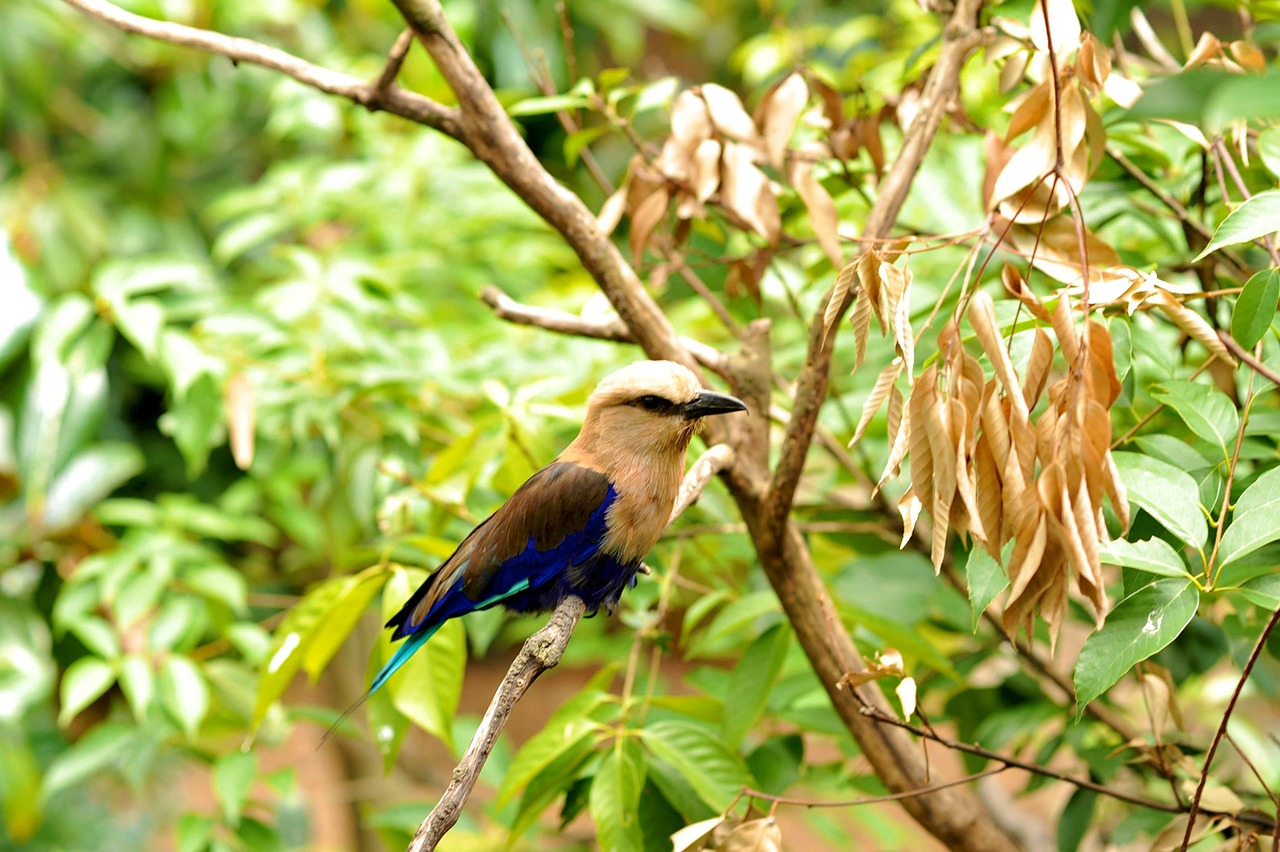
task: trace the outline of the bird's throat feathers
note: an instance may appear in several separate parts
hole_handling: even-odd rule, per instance
[[[580,437],[559,456],[561,461],[571,462],[605,473],[618,495],[608,510],[607,531],[601,548],[625,563],[638,563],[646,556],[666,527],[684,471],[685,453],[689,438],[685,438],[676,445],[660,448],[640,446],[622,447],[615,441],[603,452],[593,450],[589,443],[584,449]]]

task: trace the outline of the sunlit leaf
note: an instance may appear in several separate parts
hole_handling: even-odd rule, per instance
[[[1189,544],[1198,548],[1203,546],[1207,537],[1208,527],[1198,501],[1198,489],[1194,480],[1185,472],[1169,464],[1144,456],[1127,452],[1115,452],[1113,457],[1127,490],[1130,502],[1147,512],[1170,531]]]
[[[1082,714],[1085,706],[1113,685],[1138,662],[1147,659],[1177,638],[1195,614],[1199,603],[1199,593],[1194,583],[1184,578],[1166,578],[1143,587],[1118,603],[1108,615],[1102,628],[1090,635],[1081,651],[1075,667],[1074,678],[1077,694],[1077,717]]]
[[[1105,564],[1113,564],[1168,577],[1190,577],[1184,561],[1166,541],[1155,538],[1134,542],[1118,539],[1099,547],[1100,560]]]
[[[1269,190],[1255,195],[1244,202],[1229,214],[1217,228],[1212,239],[1194,260],[1198,260],[1222,247],[1252,241],[1280,231],[1280,190]]]
[[[590,807],[592,817],[596,825],[598,841],[603,852],[641,852],[644,848],[643,837],[638,819],[637,807],[645,775],[644,756],[633,738],[619,738],[605,754],[591,784]]]
[[[65,726],[86,707],[101,696],[116,681],[116,674],[112,666],[105,661],[95,657],[82,657],[72,662],[63,675],[61,685],[61,706],[58,717],[59,724]]]
[[[1255,273],[1246,283],[1233,308],[1231,324],[1231,334],[1244,348],[1251,349],[1260,341],[1270,327],[1280,300],[1280,268],[1272,268]]]
[[[1169,381],[1153,387],[1151,392],[1153,397],[1173,409],[1184,421],[1193,432],[1216,446],[1222,451],[1224,459],[1230,458],[1230,448],[1234,442],[1239,420],[1235,407],[1224,393],[1206,384],[1188,381]]]

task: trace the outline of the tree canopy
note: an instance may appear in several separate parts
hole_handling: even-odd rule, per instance
[[[563,661],[521,699],[440,848],[762,849],[797,848],[1273,848],[1280,831],[1280,404],[1280,90],[1274,4],[1005,2],[603,2],[126,2],[41,0],[0,6],[0,838],[18,848],[404,848],[441,795],[518,647],[547,620],[486,611],[449,622],[381,693],[344,718],[393,649],[382,624],[472,528],[572,440],[596,381],[639,357],[677,359],[748,403],[752,417],[706,426],[688,497],[617,613],[567,627]]]

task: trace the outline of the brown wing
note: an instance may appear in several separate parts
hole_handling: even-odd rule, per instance
[[[598,546],[611,493],[609,480],[602,472],[574,462],[554,462],[531,477],[498,510],[477,526],[432,576],[428,578],[387,626],[397,628],[394,639],[415,632],[431,619],[432,623],[487,605],[520,589],[541,583],[547,572],[556,570],[583,550]]]

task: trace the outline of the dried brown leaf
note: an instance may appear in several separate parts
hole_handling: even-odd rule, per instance
[[[1028,130],[1039,125],[1049,113],[1052,103],[1052,82],[1047,80],[1031,89],[1022,97],[1011,118],[1005,137],[1006,142],[1010,142]]]
[[[253,382],[246,373],[236,372],[229,377],[224,386],[224,404],[226,411],[228,438],[234,462],[242,470],[248,470],[252,463],[255,455],[256,417],[256,406]]]
[[[889,434],[890,448],[884,469],[873,491],[878,491],[887,482],[898,475],[900,467],[907,454],[911,439],[911,422],[909,407],[902,407],[896,426],[892,422]],[[894,395],[898,395],[895,388]]]
[[[604,201],[596,220],[596,227],[603,234],[607,236],[612,234],[621,220],[624,211],[628,193],[628,183],[624,184]]]
[[[882,332],[886,333],[888,329],[881,292],[881,280],[879,271],[883,261],[882,257],[876,248],[872,247],[865,250],[857,259],[857,275],[863,294],[868,300],[869,306],[875,313]]]
[[[756,122],[763,136],[766,154],[770,163],[777,169],[781,169],[784,162],[787,146],[797,122],[809,101],[809,89],[802,74],[792,72],[766,93],[756,112]]]
[[[999,89],[1002,94],[1006,94],[1014,89],[1024,79],[1030,55],[1027,51],[1023,50],[1008,57],[1001,69],[999,80]]]
[[[946,551],[945,547],[951,506],[956,494],[957,482],[956,455],[951,439],[950,418],[950,407],[935,395],[936,403],[925,410],[925,432],[929,445],[934,469],[933,498],[930,510],[933,526],[931,556],[936,572],[940,570]]]
[[[861,416],[849,445],[851,447],[859,441],[876,413],[885,400],[889,399],[894,388],[894,384],[902,371],[902,363],[896,359],[881,371],[867,399]]]
[[[857,274],[857,262],[851,262],[843,267],[837,275],[832,291],[824,311],[824,335],[829,334],[832,327],[839,315],[844,302],[848,295]],[[855,339],[857,333],[855,328]]]
[[[1151,300],[1180,328],[1192,338],[1198,341],[1212,354],[1234,366],[1236,362],[1207,321],[1192,309],[1181,303],[1173,294],[1160,289]]]
[[[713,139],[705,139],[698,145],[693,155],[694,169],[693,182],[694,196],[699,204],[703,204],[716,192],[720,184],[720,158],[722,151],[721,143]]]
[[[780,237],[781,226],[779,210],[768,178],[756,165],[754,151],[745,145],[726,141],[723,152],[722,197],[725,205],[757,233],[773,244]]]
[[[1044,322],[1048,322],[1050,317],[1048,311],[1030,289],[1020,271],[1010,263],[1006,263],[1001,269],[1001,280],[1006,293],[1019,300],[1032,314],[1036,318]]]
[[[700,87],[700,93],[705,101],[712,126],[719,132],[740,142],[759,147],[761,141],[755,124],[744,108],[739,96],[730,90],[717,84],[705,84]]]
[[[1121,531],[1127,530],[1131,521],[1131,512],[1127,496],[1127,490],[1120,477],[1111,452],[1108,450],[1104,458],[1102,471],[1105,490],[1112,503],[1121,527]]]
[[[986,550],[999,563],[1003,542],[1003,495],[999,469],[986,434],[981,432],[977,440],[973,457],[973,468],[974,486],[977,505],[977,516],[981,518],[983,528],[987,531]]]
[[[1053,363],[1054,349],[1052,341],[1047,333],[1042,329],[1037,327],[1034,332],[1034,338],[1022,385],[1022,393],[1028,409],[1034,409],[1044,389]]]
[[[980,508],[966,450],[967,436],[965,427],[962,425],[967,418],[967,412],[961,400],[953,398],[949,401],[949,407],[953,460],[957,494],[960,498],[960,505],[966,515],[966,525],[970,534],[980,542],[986,543],[989,539]],[[993,531],[994,536],[999,536],[999,528]],[[954,503],[951,512],[957,511]]]
[[[1267,62],[1264,54],[1257,46],[1250,42],[1238,40],[1230,43],[1229,48],[1231,54],[1242,67],[1249,71],[1263,75],[1267,69]]]
[[[723,852],[782,852],[782,838],[781,829],[773,815],[757,819],[746,821],[734,829],[723,842],[717,844],[717,849]]]
[[[937,368],[934,363],[913,384],[908,403],[908,417],[904,419],[910,427],[909,456],[913,489],[923,505],[932,507],[934,500],[935,463],[927,430],[930,411],[936,409],[938,401],[936,386]]]
[[[1109,51],[1089,32],[1085,32],[1081,39],[1080,47],[1077,57],[1077,76],[1091,91],[1097,93],[1110,73],[1111,67],[1111,59]]]
[[[903,536],[900,545],[900,549],[905,548],[912,536],[923,505],[920,499],[915,493],[913,484],[898,501],[898,510],[903,523]]]
[[[685,90],[678,95],[673,104],[671,120],[671,134],[685,150],[692,151],[704,140],[711,136],[712,126],[705,101],[692,90]]]
[[[643,257],[645,249],[655,229],[665,216],[669,200],[669,194],[664,187],[653,192],[641,202],[633,214],[629,240],[634,262],[639,265]]]
[[[1184,69],[1189,69],[1201,66],[1210,60],[1220,55],[1222,48],[1220,40],[1210,32],[1204,31],[1200,37],[1184,64]]]
[[[809,213],[810,222],[820,245],[832,264],[837,267],[841,265],[843,257],[837,232],[838,216],[834,201],[824,187],[814,176],[813,163],[807,159],[797,159],[792,166],[791,181]]]
[[[1059,294],[1059,299],[1051,318],[1054,333],[1058,340],[1059,346],[1068,365],[1074,365],[1080,351],[1079,334],[1076,328],[1069,295],[1064,291]]]
[[[995,317],[994,304],[990,296],[983,291],[977,291],[971,299],[967,313],[968,319],[978,338],[980,345],[995,369],[996,374],[1004,388],[1007,398],[1011,401],[1018,416],[1025,421],[1029,415],[1021,390],[1021,384],[1007,352]]]
[[[1056,162],[1056,129],[1051,115],[1047,115],[1036,127],[1034,133],[1021,147],[1016,150],[1000,172],[994,184],[988,204],[992,206],[1012,197],[1021,190],[1040,182],[1041,178],[1052,171]],[[1024,214],[1017,214],[1018,221],[1024,221]]]
[[[905,676],[894,690],[901,703],[904,720],[910,720],[916,709],[917,685],[913,678]]]
[[[1034,46],[1042,53],[1049,54],[1049,43],[1051,38],[1054,52],[1060,65],[1065,64],[1067,56],[1079,46],[1081,31],[1080,24],[1072,0],[1037,0],[1029,21],[1030,38]],[[1045,9],[1041,7],[1047,7],[1047,34]]]
[[[1142,690],[1153,733],[1159,743],[1159,738],[1163,736],[1169,718],[1170,698],[1170,692],[1169,685],[1157,675],[1149,673],[1143,673],[1141,677]]]

